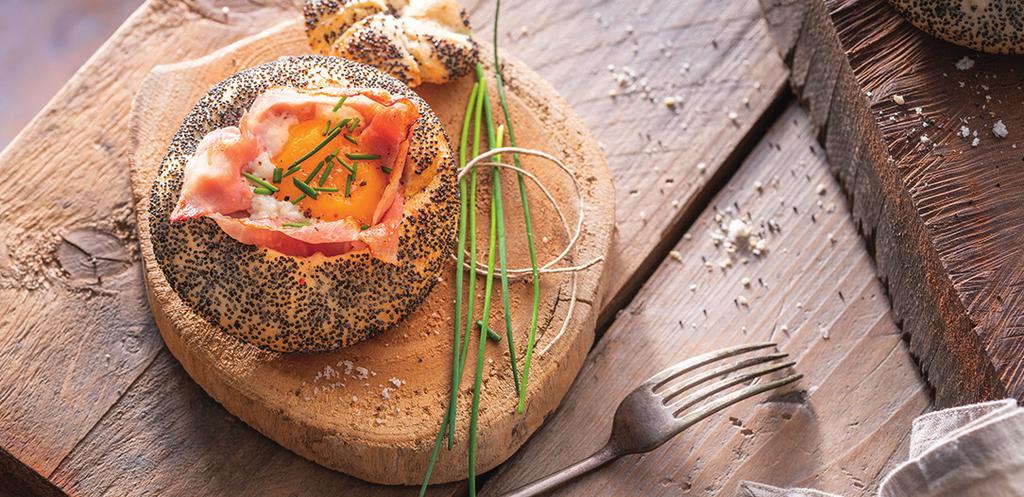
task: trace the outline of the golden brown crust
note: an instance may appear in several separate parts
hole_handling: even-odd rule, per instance
[[[282,59],[243,71],[214,86],[193,108],[171,143],[152,188],[149,207],[150,230],[156,258],[170,286],[200,315],[223,330],[247,342],[276,351],[327,351],[354,343],[390,328],[420,304],[437,280],[453,247],[457,204],[454,163],[445,132],[426,103],[405,85],[373,68],[338,58],[312,55]],[[335,85],[383,89],[412,99],[422,114],[413,130],[397,265],[382,262],[361,251],[330,258],[317,255],[307,258],[294,258],[232,240],[207,218],[171,224],[168,219],[180,192],[184,166],[203,136],[213,129],[235,125],[257,95],[274,85],[313,87]]]
[[[317,53],[344,57],[376,67],[412,86],[417,86],[421,83],[446,83],[467,74],[479,58],[479,47],[470,36],[468,16],[456,0],[308,0],[304,5],[305,27],[310,47]]]
[[[989,53],[1016,54],[1024,54],[1024,8],[1019,0],[989,0],[982,2],[974,0],[889,0],[906,19],[920,29],[948,42]]]

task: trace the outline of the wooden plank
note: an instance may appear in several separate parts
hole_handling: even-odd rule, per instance
[[[0,336],[0,359],[10,366],[0,372],[0,449],[29,468],[85,495],[117,491],[84,484],[102,480],[89,473],[68,474],[63,468],[86,468],[69,455],[75,446],[77,454],[97,454],[91,444],[120,432],[161,434],[170,417],[118,416],[115,425],[96,424],[117,412],[128,412],[140,398],[136,391],[153,382],[173,383],[157,373],[181,374],[180,369],[159,369],[153,364],[163,348],[145,306],[131,218],[127,171],[127,109],[135,87],[153,65],[196,57],[293,15],[298,7],[286,1],[150,0],[115,34],[0,157],[0,178],[6,186],[0,197],[0,328],[14,331]],[[557,15],[539,17],[551,4],[538,0],[507,5],[502,21],[511,35],[504,46],[532,64],[568,98],[604,143],[618,183],[617,203],[635,215],[620,217],[616,278],[608,292],[617,296],[603,308],[609,317],[630,295],[668,249],[701,204],[738,163],[762,128],[773,119],[786,76],[754,5],[738,0],[708,10],[695,0],[667,11],[651,0],[626,10],[609,8],[597,0],[562,3]],[[643,92],[611,99],[606,93],[617,85],[606,65],[629,66],[652,88],[649,100]],[[130,480],[160,467],[109,464],[102,467]],[[476,26],[486,26],[492,3],[481,1],[470,5]],[[307,467],[290,462],[284,453],[278,467],[303,475]],[[661,100],[670,94],[683,97],[674,113]],[[198,36],[199,27],[215,26],[218,34]],[[187,477],[182,473],[169,473],[146,481]],[[572,39],[569,50],[551,51],[568,37]],[[698,163],[706,163],[704,175],[695,172]]]
[[[934,388],[940,406],[1011,396],[1024,400],[1024,272],[1024,174],[1020,170],[1023,117],[1018,103],[1024,96],[1024,89],[1016,82],[1024,68],[1021,58],[981,54],[934,39],[903,20],[886,2],[859,0],[761,0],[785,60],[794,68],[794,89],[810,110],[829,159],[853,206],[853,214],[893,299],[895,317],[910,337],[911,350]],[[799,80],[800,54],[812,51],[822,54],[805,79]],[[1000,120],[1010,132],[1005,138],[995,137],[994,126]],[[965,56],[976,63],[973,67],[956,67]]]
[[[692,490],[711,495],[734,495],[737,482],[747,479],[780,485],[810,486],[848,496],[872,496],[881,474],[903,456],[912,418],[929,409],[928,391],[902,341],[866,251],[855,230],[805,114],[794,105],[782,117],[677,247],[677,257],[667,258],[597,346],[558,414],[485,486],[485,495],[496,495],[587,456],[605,442],[618,401],[643,380],[663,368],[691,355],[738,343],[775,340],[798,361],[796,369],[806,375],[796,390],[746,402],[699,424],[651,454],[627,457],[564,488],[563,495],[680,495]],[[768,252],[765,256],[741,255],[724,271],[717,266],[727,253],[708,236],[735,217],[750,220],[756,233],[764,233]]]

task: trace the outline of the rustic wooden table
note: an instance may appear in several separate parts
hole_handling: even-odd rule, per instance
[[[483,494],[495,495],[589,454],[606,440],[615,405],[636,383],[679,359],[731,344],[772,339],[794,355],[805,378],[795,394],[754,399],[718,415],[648,455],[627,457],[560,490],[560,495],[679,495],[693,490],[703,495],[731,495],[741,479],[816,487],[850,496],[871,495],[880,475],[904,455],[911,420],[933,404],[890,312],[889,303],[809,120],[787,89],[787,74],[756,3],[744,0],[637,1],[626,10],[599,0],[552,2],[529,0],[505,5],[503,46],[530,64],[560,91],[603,143],[615,179],[618,233],[597,343],[561,408],[514,457],[487,476]],[[191,381],[164,347],[147,309],[130,208],[126,115],[135,88],[153,65],[193,58],[297,14],[297,7],[286,1],[151,0],[140,8],[0,156],[0,349],[0,495],[412,495],[415,489],[371,485],[317,466],[275,445],[223,410]],[[747,219],[767,240],[767,252],[760,257],[732,258],[711,238],[719,224],[735,217]],[[480,33],[489,30],[492,3],[484,0],[465,2]],[[463,495],[464,484],[433,486],[431,495]],[[191,36],[198,25],[215,26],[218,36]],[[674,110],[664,104],[666,96],[678,99]]]

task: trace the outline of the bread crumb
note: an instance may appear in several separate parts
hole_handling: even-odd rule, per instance
[[[692,292],[696,292],[697,288],[697,286],[696,284],[693,284],[689,285],[689,290]]]
[[[897,105],[901,105],[905,104],[905,100],[903,96],[898,94],[894,94],[892,97],[893,103],[894,101]]]
[[[681,253],[679,251],[675,250],[671,250],[669,254],[670,257],[675,260],[679,262],[683,262],[683,258]]]
[[[749,277],[745,277],[741,279],[741,283],[744,287],[749,288],[751,285],[751,281]]]
[[[827,188],[823,183],[819,183],[816,188],[816,193],[819,195],[823,195],[827,192]]]
[[[972,140],[971,144],[972,148],[975,147],[977,147],[980,143],[980,139],[976,137]]]
[[[699,162],[696,167],[699,173],[703,174],[705,171],[707,166],[705,162]]]
[[[965,71],[970,69],[974,66],[975,62],[974,60],[966,56],[964,56],[956,62],[955,66],[958,70]]]

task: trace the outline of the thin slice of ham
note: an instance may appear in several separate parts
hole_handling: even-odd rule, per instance
[[[366,248],[378,260],[397,264],[398,243],[403,204],[402,190],[406,158],[413,127],[420,114],[412,102],[402,97],[394,98],[384,90],[334,88],[312,91],[301,91],[289,88],[271,88],[257,98],[240,121],[240,128],[229,127],[216,130],[205,136],[186,168],[181,198],[170,220],[176,221],[205,216],[213,219],[224,232],[239,242],[267,248],[292,256],[306,257],[318,252],[328,257]],[[347,97],[342,113],[343,118],[359,118],[361,131],[358,137],[361,145],[371,152],[382,156],[381,163],[392,168],[388,183],[375,209],[372,226],[364,230],[352,219],[317,223],[304,227],[284,227],[280,219],[252,219],[245,216],[252,203],[252,190],[240,173],[257,155],[268,150],[266,123],[281,115],[293,116],[300,122],[330,113],[342,94]]]
[[[170,218],[171,222],[203,216],[213,213],[229,213],[246,209],[251,205],[253,192],[241,174],[243,167],[254,159],[258,152],[255,141],[250,138],[244,138],[237,127],[228,127],[215,130],[205,136],[198,145],[195,153],[185,167],[181,197]]]

